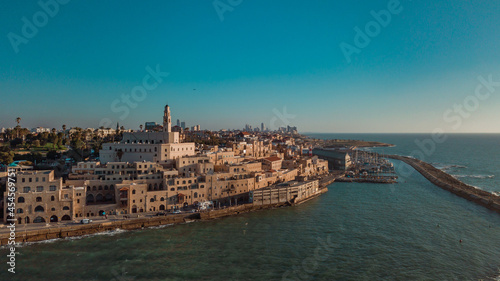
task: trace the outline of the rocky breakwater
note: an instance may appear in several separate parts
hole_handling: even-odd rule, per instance
[[[431,182],[436,185],[457,195],[468,200],[476,203],[500,214],[500,197],[494,194],[464,183],[450,175],[421,160],[397,155],[389,155],[388,158],[390,158],[402,161],[411,166]]]

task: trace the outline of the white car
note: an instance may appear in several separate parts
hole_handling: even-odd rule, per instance
[[[175,210],[174,209],[173,214],[181,214],[181,211],[179,210]]]
[[[83,219],[79,222],[82,224],[88,224],[92,222],[92,220],[90,219]]]

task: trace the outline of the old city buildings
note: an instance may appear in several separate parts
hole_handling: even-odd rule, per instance
[[[280,196],[282,190],[292,190],[298,198],[318,190],[318,181],[308,179],[328,173],[328,162],[302,153],[304,148],[296,145],[292,138],[284,138],[278,135],[272,138],[246,133],[231,136],[225,147],[196,145],[192,142],[181,142],[182,137],[178,131],[172,131],[170,109],[167,104],[164,113],[162,130],[131,132],[125,132],[120,142],[103,144],[99,161],[77,163],[73,166],[67,179],[55,178],[53,171],[21,171],[17,173],[16,209],[15,218],[19,224],[80,220],[80,218],[98,216],[105,214],[116,215],[125,215],[172,210],[179,208],[196,208],[203,202],[211,201],[216,206],[252,202],[255,192],[261,196],[266,189],[275,192],[269,187],[277,186],[277,200],[293,200],[291,198]],[[6,204],[2,204],[6,215]],[[7,220],[8,216],[4,216],[3,221]]]

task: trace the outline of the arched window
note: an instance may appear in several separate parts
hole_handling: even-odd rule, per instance
[[[51,211],[55,211],[57,210],[53,207],[52,206]]]
[[[99,185],[98,190],[103,190],[103,188],[104,187],[100,186]]]
[[[69,215],[65,215],[60,219],[63,221],[67,221],[71,220],[71,217]]]
[[[43,207],[39,205],[40,206],[35,207],[35,210],[33,211],[38,212],[44,212],[44,208]]]
[[[51,201],[55,201],[55,197],[53,196],[51,196]]]
[[[23,213],[23,209],[22,208],[18,208],[20,209],[17,209],[16,213]]]
[[[45,221],[45,219],[44,218],[39,216],[40,217],[36,217],[33,221],[33,223],[44,223]]]
[[[114,190],[114,185],[110,185],[110,190]]]
[[[164,198],[162,197],[161,196],[160,201],[164,201]]]
[[[41,202],[42,201],[42,197],[36,197],[36,202]]]
[[[108,190],[109,189],[108,185],[105,185],[104,188],[104,190]]]
[[[92,194],[88,194],[86,198],[86,202],[89,203],[94,203],[94,196]]]
[[[136,194],[136,191],[134,190],[132,190],[132,194]]]
[[[91,187],[89,186],[87,186],[87,191],[91,191]]]
[[[96,202],[103,202],[104,200],[104,198],[102,194],[98,194],[96,197]]]
[[[25,201],[24,197],[19,197],[18,199],[18,203],[24,203]]]
[[[96,191],[97,189],[96,185],[95,187],[94,185],[92,188],[93,191]]]
[[[71,209],[67,206],[65,206],[64,205],[63,210],[69,210]]]
[[[156,199],[152,198],[151,197],[150,202],[154,202],[155,200]]]
[[[198,198],[198,194],[199,193],[195,192],[193,197],[196,198]]]

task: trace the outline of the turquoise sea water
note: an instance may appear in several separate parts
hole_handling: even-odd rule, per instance
[[[500,270],[500,215],[462,199],[431,184],[418,173],[413,173],[393,185],[354,183],[335,183],[330,185],[328,193],[299,206],[263,211],[211,221],[135,231],[116,232],[72,239],[36,243],[18,248],[16,275],[7,273],[7,265],[2,261],[0,280],[236,280],[344,280],[499,280]],[[467,177],[461,178],[476,186],[490,190],[498,190],[500,135],[453,135],[446,143],[438,145],[435,152],[426,160],[449,168],[452,174],[473,175],[495,175],[489,178]],[[321,135],[325,137],[375,140],[397,144],[395,148],[383,148],[385,153],[410,154],[414,147],[413,140],[424,135]],[[0,249],[0,259],[6,259],[7,249]],[[395,161],[398,167],[405,164]]]

